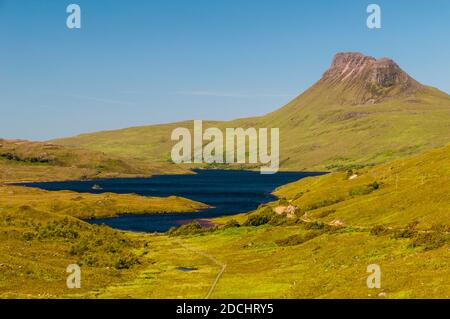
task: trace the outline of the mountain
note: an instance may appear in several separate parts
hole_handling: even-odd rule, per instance
[[[215,126],[223,129],[227,127],[278,127],[280,131],[280,155],[281,169],[290,170],[334,170],[376,165],[390,160],[421,152],[428,149],[445,145],[450,141],[450,96],[442,91],[419,83],[400,68],[393,60],[386,58],[377,59],[358,53],[337,53],[330,67],[318,82],[283,107],[265,116],[241,119],[227,122],[204,122],[204,127]],[[167,162],[170,158],[170,151],[173,143],[170,139],[171,131],[177,127],[192,128],[192,121],[162,125],[144,126],[82,135],[52,141],[57,144],[80,147],[115,155],[132,157],[152,162]]]
[[[339,53],[334,58],[331,67],[325,73],[322,78],[316,85],[316,89],[320,91],[320,87],[334,93],[333,99],[337,98],[338,103],[344,105],[353,105],[376,104],[388,99],[403,96],[408,96],[426,88],[420,84],[403,71],[393,60],[386,58],[376,59],[372,57],[365,56],[359,53]],[[328,97],[332,97],[329,93]]]
[[[74,297],[65,287],[67,265],[75,263],[83,267],[83,283],[76,296],[96,298],[202,298],[207,295],[216,298],[450,298],[449,246],[450,242],[449,204],[450,145],[433,148],[449,142],[449,95],[414,81],[393,60],[371,58],[353,52],[336,55],[331,66],[316,84],[281,109],[264,116],[225,122],[209,122],[204,126],[233,127],[279,127],[281,135],[281,155],[285,169],[320,169],[347,170],[303,179],[281,187],[274,192],[280,199],[259,206],[255,211],[211,220],[219,227],[207,230],[191,225],[184,225],[168,234],[132,234],[82,222],[78,218],[110,216],[126,212],[172,211],[175,205],[181,211],[204,207],[199,203],[172,197],[162,199],[118,194],[77,194],[67,191],[53,192],[0,184],[0,255],[3,256],[0,297]],[[0,181],[139,175],[156,171],[169,172],[178,168],[167,162],[171,146],[170,133],[178,126],[192,127],[192,121],[95,133],[46,143],[0,139]],[[368,266],[376,264],[382,269],[381,289],[368,289]],[[180,265],[201,271],[180,273]],[[396,158],[405,157],[370,167],[362,167]],[[432,148],[412,157],[406,155]],[[174,287],[174,280],[183,284]]]

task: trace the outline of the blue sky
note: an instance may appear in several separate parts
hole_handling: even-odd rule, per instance
[[[377,57],[386,56],[393,58],[409,73],[421,82],[450,92],[450,0],[371,1],[349,0],[156,0],[150,1],[126,0],[53,0],[0,0],[0,111],[0,137],[42,140],[94,131],[190,119],[229,119],[267,113],[283,105],[318,80],[329,65],[334,54],[340,51],[357,51]],[[375,2],[382,7],[382,30],[371,30],[366,27],[366,6]],[[71,3],[79,4],[82,11],[82,29],[72,31],[66,27],[66,7]]]

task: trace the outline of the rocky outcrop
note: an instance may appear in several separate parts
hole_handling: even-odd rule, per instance
[[[324,74],[320,82],[334,86],[338,86],[344,90],[343,96],[345,96],[345,90],[349,91],[349,97],[344,100],[353,104],[359,104],[378,103],[390,97],[412,93],[424,87],[416,81],[400,68],[392,59],[386,58],[375,59],[374,57],[364,55],[360,53],[351,53],[340,53],[336,54],[330,67]]]
[[[335,56],[330,67],[323,76],[323,79],[327,81],[350,81],[355,78],[376,61],[376,59],[372,57],[366,56],[360,53],[339,53],[335,55]]]

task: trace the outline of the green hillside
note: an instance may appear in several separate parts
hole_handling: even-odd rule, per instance
[[[144,162],[137,159],[107,154],[102,152],[82,149],[78,147],[67,147],[51,143],[33,142],[21,140],[12,140],[0,139],[0,182],[37,181],[61,180],[118,177],[149,176],[163,171],[166,173],[185,173],[186,171],[170,163],[154,163]]]
[[[223,129],[227,127],[278,127],[280,131],[280,160],[282,169],[291,170],[334,170],[345,168],[372,165],[413,154],[436,147],[446,145],[450,140],[450,96],[436,89],[422,85],[409,76],[394,62],[388,59],[376,59],[356,53],[342,53],[336,55],[330,68],[317,83],[283,107],[274,112],[261,117],[249,118],[226,122],[207,122],[204,126],[216,126]],[[192,121],[171,124],[136,127],[119,130],[80,135],[76,137],[54,140],[58,144],[80,147],[121,156],[128,156],[152,162],[170,162],[170,151],[174,143],[170,139],[171,131],[177,127],[192,128]]]
[[[139,213],[189,212],[207,208],[205,204],[174,196],[163,198],[139,196],[134,194],[88,194],[69,191],[46,191],[28,187],[14,186],[6,183],[22,181],[49,181],[86,178],[140,176],[146,176],[158,171],[162,165],[153,166],[139,161],[107,155],[99,152],[64,147],[47,143],[41,143],[18,140],[0,140],[0,298],[16,297],[29,298],[49,298],[68,294],[66,279],[66,265],[76,263],[83,267],[83,287],[77,292],[89,292],[94,289],[132,278],[135,270],[151,263],[140,259],[143,253],[137,254],[136,249],[145,249],[146,242],[144,238],[113,230],[108,227],[91,225],[79,219],[109,217],[122,214]],[[169,169],[174,165],[165,164]]]
[[[275,193],[281,198],[250,213],[216,218],[217,229],[207,230],[196,224],[181,227],[166,234],[134,234],[82,223],[69,215],[70,192],[41,192],[50,199],[58,196],[64,203],[56,213],[41,203],[36,210],[26,206],[19,206],[3,211],[0,220],[2,226],[0,252],[8,257],[2,261],[0,277],[0,297],[23,297],[156,298],[311,298],[449,298],[450,254],[450,221],[449,208],[450,145],[449,146],[374,167],[307,178],[281,187]],[[71,262],[83,264],[84,284],[81,290],[69,291],[64,286],[65,267]],[[381,289],[369,289],[366,284],[367,265],[379,264],[381,272]],[[181,272],[178,267],[191,267],[193,272]],[[291,212],[279,210],[291,206]],[[83,195],[88,202],[91,195]],[[31,200],[22,196],[23,201]]]
[[[216,298],[450,298],[450,285],[447,279],[450,275],[450,211],[449,181],[450,171],[450,146],[372,168],[307,178],[279,188],[275,193],[282,198],[249,213],[215,219],[220,228],[211,232],[194,225],[182,227],[166,236],[149,236],[149,244],[154,248],[147,258],[157,261],[132,281],[110,286],[90,296],[104,297],[201,298],[206,296],[216,276],[221,276],[209,297]],[[382,274],[381,289],[369,289],[366,284],[367,265],[379,264]],[[198,270],[188,274],[177,271],[178,266],[190,267]],[[279,207],[293,207],[292,212],[280,212]],[[175,280],[181,285],[172,285]]]
[[[122,297],[149,298],[202,298],[206,296],[214,298],[450,298],[450,285],[447,279],[450,274],[450,211],[450,203],[448,177],[450,173],[450,145],[402,160],[398,160],[369,169],[362,169],[307,178],[281,187],[275,192],[281,198],[246,214],[215,219],[218,229],[206,230],[194,224],[173,230],[168,235],[146,236],[151,250],[144,259],[155,261],[152,265],[139,272],[133,280],[114,284],[89,294],[89,297],[113,298]],[[369,289],[366,284],[367,266],[375,263],[381,267],[381,289]],[[190,273],[180,272],[176,267],[189,267],[196,270]],[[279,210],[291,206],[291,212]]]
[[[449,183],[450,171],[450,145],[446,147],[429,151],[406,159],[393,161],[373,168],[334,173],[315,178],[307,178],[281,187],[275,191],[276,195],[287,200],[310,218],[319,219],[324,222],[340,221],[344,224],[358,225],[364,227],[383,225],[387,227],[405,227],[411,223],[416,223],[417,229],[429,229],[439,224],[444,228],[450,230],[450,187]]]

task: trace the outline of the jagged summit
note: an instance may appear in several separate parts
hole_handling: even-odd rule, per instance
[[[374,63],[376,59],[372,57],[366,56],[360,53],[337,53],[334,58],[330,67],[323,76],[323,79],[331,81],[341,81],[350,80],[355,77],[362,72],[365,68]]]
[[[342,89],[344,98],[341,103],[362,104],[371,104],[380,102],[388,98],[397,96],[410,94],[423,88],[421,84],[416,81],[400,68],[392,59],[386,58],[377,59],[373,57],[354,52],[336,54],[330,67],[323,75],[319,83],[338,87]]]

